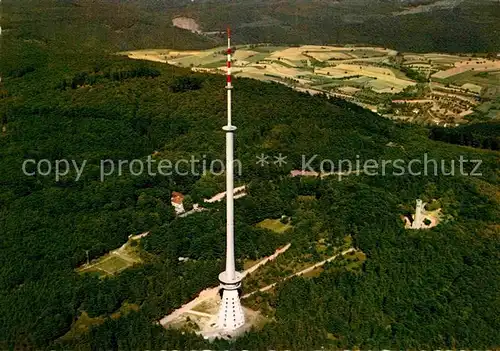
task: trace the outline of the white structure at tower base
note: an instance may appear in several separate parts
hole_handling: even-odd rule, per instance
[[[241,285],[241,281],[242,277],[240,273],[236,272],[235,279],[231,281],[227,279],[226,272],[224,272],[219,275],[219,279],[221,282],[222,294],[222,298],[217,320],[217,328],[223,331],[231,332],[241,327],[245,324],[245,318],[242,306],[239,297],[239,289]]]

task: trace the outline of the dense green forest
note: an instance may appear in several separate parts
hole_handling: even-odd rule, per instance
[[[432,127],[430,131],[430,139],[437,140],[460,145],[469,146],[486,149],[496,150],[500,150],[500,123],[493,121],[494,122],[481,123],[477,123],[469,125],[461,126],[457,128]]]
[[[166,14],[184,15],[196,19],[204,31],[213,31],[223,29],[228,23],[234,28],[234,37],[237,42],[254,43],[268,42],[278,44],[313,44],[317,45],[336,44],[358,44],[377,45],[402,51],[419,52],[498,52],[500,45],[500,29],[498,25],[500,13],[498,2],[487,0],[468,0],[447,4],[456,6],[445,8],[436,7],[429,11],[423,11],[410,14],[401,14],[408,9],[407,2],[397,1],[352,0],[330,1],[311,1],[307,0],[287,1],[274,0],[268,1],[257,0],[227,1],[222,0],[189,2],[182,4],[169,0],[146,2],[130,1],[153,8]]]
[[[2,41],[7,41],[14,36],[26,43],[30,43],[45,48],[49,46],[59,48],[58,54],[63,55],[77,52],[81,54],[95,51],[113,53],[117,51],[155,47],[174,47],[179,49],[206,48],[214,46],[214,40],[209,39],[172,26],[170,17],[165,14],[146,10],[137,4],[127,3],[121,4],[117,1],[67,0],[24,0],[20,1],[4,0],[1,5],[2,15],[0,22],[3,32]],[[10,47],[3,43],[2,53]]]
[[[181,191],[198,201],[219,191],[224,179],[206,176],[135,176],[129,171],[100,179],[100,160],[143,159],[148,158],[176,160],[193,155],[209,159],[224,158],[225,89],[223,77],[191,73],[185,69],[154,63],[133,61],[111,54],[115,50],[153,44],[186,47],[211,45],[205,40],[167,26],[159,37],[150,37],[147,23],[133,35],[112,32],[102,18],[115,18],[105,11],[63,1],[4,3],[6,16],[2,16],[1,82],[0,105],[0,349],[196,349],[207,348],[266,349],[357,348],[494,348],[500,346],[500,304],[498,152],[476,149],[429,139],[429,129],[392,122],[348,102],[296,92],[280,85],[237,78],[234,91],[234,119],[237,126],[236,153],[244,167],[237,181],[248,184],[248,196],[236,202],[237,261],[265,256],[289,241],[297,251],[308,251],[319,235],[333,245],[349,234],[368,258],[359,273],[330,266],[316,279],[296,278],[278,287],[271,298],[275,317],[261,330],[252,331],[232,344],[220,340],[211,345],[196,335],[162,328],[153,323],[209,286],[214,286],[223,265],[224,231],[223,203],[212,205],[211,211],[177,219],[170,204],[171,191]],[[437,160],[482,159],[481,176],[383,176],[353,175],[345,178],[305,179],[287,177],[290,170],[301,167],[302,155],[333,159],[420,159],[425,153]],[[152,231],[140,244],[143,263],[106,279],[74,272],[86,259],[87,249],[91,260],[123,244],[129,235]],[[399,216],[411,213],[415,199],[439,200],[446,219],[434,230],[406,231]],[[77,182],[74,168],[57,182],[53,175],[24,176],[21,168],[25,159],[72,160],[87,164]],[[277,218],[290,215],[295,228],[281,236],[254,226],[264,218]],[[84,312],[90,317],[104,320],[72,340],[63,337]],[[286,167],[255,165],[256,154],[288,155]],[[308,211],[298,210],[297,199],[305,195],[315,199]],[[139,308],[116,319],[110,316],[129,303]],[[74,18],[65,18],[68,8],[74,9]],[[178,262],[179,255],[192,258],[189,262]]]

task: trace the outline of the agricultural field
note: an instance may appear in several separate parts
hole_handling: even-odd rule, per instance
[[[158,50],[138,50],[140,51],[124,52],[118,54],[126,55],[130,58],[132,59],[143,60],[166,63],[167,61],[165,57],[167,54],[168,56],[168,51]]]
[[[429,54],[425,54],[421,56],[425,59],[423,60],[429,61],[433,64],[435,65],[439,64],[446,65],[453,65],[457,62],[464,60],[463,56],[444,54],[435,53],[431,53]]]
[[[484,116],[486,120],[496,119],[500,119],[500,99],[495,100],[497,101],[488,101],[480,105],[476,108],[476,112],[481,116]]]
[[[252,48],[251,49],[260,53],[265,53],[267,54],[282,50],[286,49],[288,47],[284,46],[273,46],[264,45],[260,46],[252,46]]]
[[[247,61],[247,59],[254,56],[258,54],[258,52],[257,51],[247,50],[241,49],[243,50],[236,50],[236,51],[233,56],[233,60],[237,61],[241,64],[242,61]]]
[[[246,61],[247,61],[251,63],[257,63],[262,60],[264,60],[270,55],[267,53],[257,52],[255,55],[247,57]]]
[[[500,86],[500,67],[498,70],[486,72],[468,71],[454,75],[443,80],[444,83],[448,83],[460,86],[466,84],[473,84],[478,85],[483,87],[494,86]]]
[[[356,56],[349,55],[348,53],[342,52],[334,52],[314,51],[310,51],[309,50],[308,55],[319,61],[340,60],[345,60],[349,59],[356,58]]]
[[[477,115],[496,118],[496,109],[485,114],[475,108],[488,101],[496,101],[500,95],[500,58],[475,56],[464,54],[459,55],[436,53],[400,53],[394,50],[380,47],[332,46],[306,45],[289,47],[260,44],[238,46],[233,55],[233,76],[277,82],[311,94],[322,93],[351,101],[361,106],[389,118],[426,124],[454,124],[467,123]],[[220,74],[226,71],[224,48],[218,47],[214,49],[182,52],[165,49],[132,51],[123,53],[131,58],[157,61],[185,67],[190,67],[194,70]],[[401,105],[410,104],[412,108]]]
[[[223,51],[214,49],[216,50],[202,51],[192,55],[171,59],[167,61],[171,64],[187,67],[190,66],[202,66],[223,60],[225,56],[224,57]]]
[[[469,61],[467,60],[463,61],[455,62],[453,67],[447,70],[438,72],[432,75],[433,78],[444,79],[452,77],[456,75],[468,72],[477,72],[500,71],[500,61],[496,61],[483,59],[481,60]]]

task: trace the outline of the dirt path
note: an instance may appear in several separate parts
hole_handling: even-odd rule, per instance
[[[234,193],[233,197],[235,200],[243,197],[247,195],[248,194],[244,191],[246,190],[246,185],[245,185],[238,187],[234,188],[233,195]],[[194,204],[193,209],[189,211],[183,213],[178,216],[181,217],[185,217],[198,212],[207,211],[208,209],[203,207],[198,204]],[[208,199],[204,199],[203,201],[207,203],[213,203],[222,201],[225,197],[226,196],[226,192],[224,191],[213,196],[212,198]]]
[[[142,238],[150,234],[150,232],[148,231],[146,232],[144,232],[144,233],[133,236],[130,237],[131,240],[137,240]]]
[[[251,267],[243,272],[244,277],[249,274],[252,273],[263,265],[274,259],[281,254],[288,250],[291,245],[289,242],[287,245],[282,248],[276,250],[274,254],[263,259],[256,264]]]
[[[220,287],[214,287],[203,290],[196,298],[189,302],[185,304],[170,314],[162,318],[159,322],[162,326],[166,326],[169,323],[175,320],[183,314],[186,313],[191,313],[193,308],[204,301],[216,298]],[[274,254],[267,257],[263,259],[253,266],[241,273],[245,276],[250,273],[254,271],[271,260],[275,259],[276,257],[285,252],[289,248],[291,244],[288,244],[282,248],[276,250]]]
[[[305,274],[315,269],[324,265],[325,263],[330,262],[337,258],[338,256],[342,256],[350,252],[357,251],[353,248],[350,248],[325,260],[315,264],[303,270],[293,274],[289,276],[278,282],[274,283],[255,291],[245,295],[240,298],[244,299],[249,297],[258,292],[263,292],[269,290],[273,288],[278,284],[282,282],[291,278]]]
[[[222,201],[225,197],[226,195],[226,191],[224,191],[213,196],[212,198],[208,199],[204,199],[204,202],[211,203]],[[245,191],[246,187],[246,185],[242,185],[244,186],[237,187],[233,189],[233,192],[234,196],[239,195],[238,193],[243,192]]]

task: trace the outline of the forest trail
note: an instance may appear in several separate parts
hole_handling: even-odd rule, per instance
[[[226,190],[215,195],[209,199],[204,199],[204,202],[209,203],[219,202],[223,200],[224,199],[226,195]],[[243,197],[240,195],[244,194],[246,195],[245,191],[246,189],[246,185],[242,185],[244,186],[236,187],[233,189],[233,193],[235,198],[239,195],[239,197]]]
[[[218,287],[209,288],[202,291],[200,293],[196,298],[182,306],[178,309],[174,311],[170,314],[162,318],[159,322],[162,326],[165,326],[171,322],[172,322],[185,313],[191,313],[193,308],[205,301],[216,298],[220,288]],[[264,258],[256,264],[243,272],[241,273],[245,276],[250,273],[251,273],[263,265],[274,259],[284,252],[288,250],[291,245],[290,243],[285,246],[276,250],[274,254]]]
[[[288,243],[287,245],[282,248],[276,250],[275,253],[263,259],[256,264],[244,271],[243,274],[244,277],[249,274],[252,273],[263,265],[274,259],[279,255],[283,253],[288,250],[292,243]]]
[[[263,292],[271,289],[281,282],[282,282],[291,278],[305,274],[315,269],[324,265],[325,263],[330,262],[337,258],[338,256],[342,256],[350,252],[356,251],[357,250],[353,248],[349,248],[340,253],[333,256],[327,259],[317,263],[303,270],[286,277],[282,280],[278,282],[269,285],[260,289],[247,294],[242,296],[241,299],[247,298],[258,292]]]
[[[203,207],[198,204],[194,204],[192,210],[185,212],[180,214],[179,217],[184,217],[200,212],[207,211],[208,209]],[[235,200],[243,197],[247,195],[246,190],[246,185],[245,185],[238,187],[234,188],[233,192],[234,196],[233,196]],[[207,203],[213,203],[222,201],[225,198],[226,194],[226,190],[215,195],[209,199],[204,199],[203,201]]]

